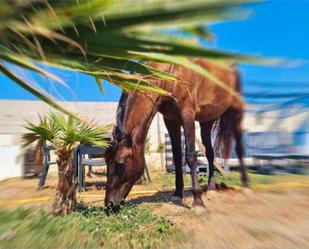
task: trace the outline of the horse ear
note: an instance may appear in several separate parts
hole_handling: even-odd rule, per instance
[[[131,134],[129,133],[125,135],[125,139],[124,142],[125,140],[125,145],[128,147],[132,147],[132,141]]]
[[[117,143],[118,142],[123,138],[123,133],[121,129],[117,126],[116,125],[115,131],[113,135],[114,135],[114,139]]]
[[[114,144],[112,141],[106,149],[103,155],[104,158],[106,158],[110,156],[112,152],[114,145]]]

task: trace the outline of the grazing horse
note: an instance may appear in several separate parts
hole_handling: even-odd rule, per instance
[[[204,206],[201,196],[203,194],[196,175],[197,161],[195,149],[195,121],[200,122],[202,142],[206,148],[206,155],[209,162],[209,187],[213,183],[214,163],[214,153],[211,142],[211,131],[215,122],[217,123],[218,132],[216,142],[217,150],[221,141],[224,146],[223,154],[226,159],[229,155],[232,137],[235,137],[235,146],[241,169],[241,178],[243,186],[248,186],[248,180],[246,168],[243,162],[242,131],[241,123],[243,115],[244,104],[240,95],[241,91],[239,73],[233,65],[227,66],[199,58],[193,58],[194,62],[214,75],[223,83],[225,87],[215,84],[207,78],[185,67],[154,62],[149,62],[148,65],[174,75],[177,79],[175,83],[162,80],[152,80],[152,83],[169,92],[172,96],[166,96],[151,92],[146,94],[135,92],[127,93],[123,92],[117,110],[117,124],[114,130],[113,143],[106,153],[107,173],[107,179],[105,205],[112,208],[119,206],[124,200],[135,183],[143,174],[145,162],[144,153],[144,146],[148,130],[153,118],[158,111],[163,115],[165,124],[169,133],[171,141],[176,173],[176,189],[172,199],[182,199],[184,187],[182,169],[181,134],[181,125],[184,131],[186,149],[185,154],[186,161],[191,170],[192,188],[194,199],[193,205]]]

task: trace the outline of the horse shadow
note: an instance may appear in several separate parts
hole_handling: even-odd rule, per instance
[[[127,201],[127,204],[131,204],[136,205],[144,203],[170,203],[188,209],[192,208],[191,207],[183,202],[184,201],[172,201],[171,198],[172,200],[173,191],[161,191],[151,195],[138,196]],[[189,191],[184,191],[184,198],[192,195],[193,194]]]
[[[192,207],[186,204],[182,201],[172,201],[171,198],[172,200],[173,191],[161,191],[151,195],[138,196],[135,198],[133,198],[126,202],[129,204],[133,204],[152,203],[170,203],[189,209]],[[232,187],[227,185],[223,182],[219,183],[216,183],[216,189],[215,187],[216,192],[235,191],[235,188]],[[183,195],[184,198],[192,196],[192,194],[191,190],[184,190]],[[204,193],[207,193],[207,185],[202,187],[204,188],[203,189]]]

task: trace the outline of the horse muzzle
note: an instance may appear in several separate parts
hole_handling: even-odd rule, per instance
[[[110,209],[112,210],[116,210],[118,209],[119,211],[120,206],[125,204],[124,199],[120,198],[115,198],[115,197],[111,195],[107,195],[105,199],[105,206]]]

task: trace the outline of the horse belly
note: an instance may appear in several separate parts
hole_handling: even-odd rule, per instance
[[[228,106],[224,106],[218,107],[220,106],[209,104],[205,104],[207,105],[200,106],[196,112],[196,116],[195,117],[196,121],[203,122],[205,122],[218,119],[228,108]]]

